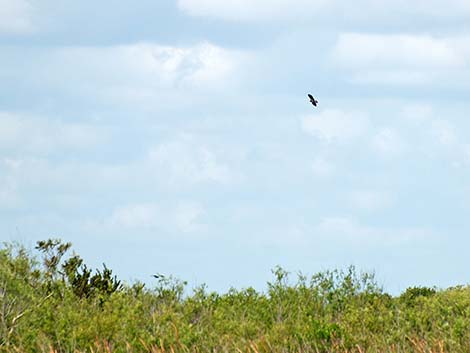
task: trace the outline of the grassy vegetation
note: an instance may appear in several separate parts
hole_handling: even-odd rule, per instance
[[[393,297],[385,292],[375,283],[373,275],[357,273],[354,268],[322,272],[309,277],[299,275],[292,281],[283,269],[277,267],[273,272],[273,279],[262,293],[251,288],[238,290],[232,289],[224,294],[210,292],[203,286],[185,294],[185,283],[172,278],[160,277],[155,288],[148,288],[141,283],[127,284],[120,282],[107,267],[92,272],[77,254],[70,254],[70,245],[55,239],[37,243],[38,256],[30,253],[18,244],[5,244],[0,250],[0,352],[254,352],[453,352],[470,352],[470,288],[465,286],[441,290],[419,287],[407,289],[401,296]]]

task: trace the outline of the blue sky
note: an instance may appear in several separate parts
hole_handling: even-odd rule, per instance
[[[264,288],[275,265],[309,274],[352,264],[363,270],[376,272],[377,278],[387,291],[396,293],[411,285],[447,286],[468,283],[470,212],[470,3],[465,0],[398,1],[286,0],[215,0],[60,2],[45,0],[0,0],[0,241],[18,240],[32,248],[37,240],[56,236],[73,243],[77,252],[96,268],[104,262],[128,282],[137,279],[152,283],[152,273],[171,274],[195,286],[206,282],[210,289],[225,291],[231,286]],[[316,109],[309,104],[306,94],[313,93],[320,102]]]

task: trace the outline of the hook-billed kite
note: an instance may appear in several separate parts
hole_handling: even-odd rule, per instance
[[[310,100],[310,101],[312,104],[313,105],[316,107],[318,102],[311,94],[308,94],[308,96]]]

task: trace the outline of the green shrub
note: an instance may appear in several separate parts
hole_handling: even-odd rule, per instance
[[[188,292],[186,283],[175,278],[156,275],[157,285],[149,289],[142,283],[127,284],[120,282],[104,264],[102,270],[91,271],[77,254],[68,254],[72,245],[55,239],[38,242],[39,259],[18,244],[5,244],[0,251],[0,351],[9,352],[201,352],[312,352],[470,352],[470,288],[463,286],[441,290],[423,287],[412,287],[396,298],[386,293],[376,283],[372,274],[356,272],[355,267],[318,273],[310,277],[300,274],[293,281],[286,271],[279,267],[273,270],[274,280],[268,283],[266,292],[259,292],[252,288],[238,290],[233,288],[222,294],[209,291],[204,285]]]

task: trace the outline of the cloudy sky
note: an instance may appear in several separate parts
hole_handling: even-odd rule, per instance
[[[159,272],[189,281],[191,286],[207,283],[210,289],[225,291],[231,286],[264,288],[275,265],[309,274],[352,264],[365,271],[375,271],[379,283],[394,294],[411,285],[447,286],[468,283],[470,216],[470,1],[466,0],[359,0],[353,3],[341,0],[174,0],[104,1],[0,0],[0,241],[18,240],[32,249],[37,240],[56,236],[73,243],[77,252],[95,268],[104,262],[126,281],[142,280],[152,284],[151,274]],[[305,94],[312,93],[320,101],[317,109],[310,105]]]

